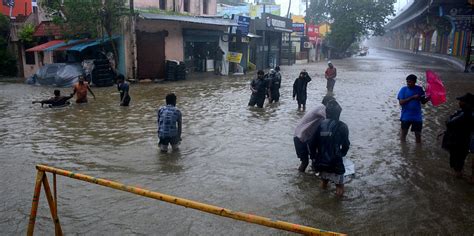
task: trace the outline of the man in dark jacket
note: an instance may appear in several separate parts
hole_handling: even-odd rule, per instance
[[[450,166],[454,171],[456,177],[461,179],[463,174],[462,172],[464,165],[465,160],[469,152],[469,146],[471,139],[471,133],[474,132],[474,118],[473,114],[474,94],[468,93],[460,97],[458,97],[460,110],[456,111],[449,119],[446,123],[447,129],[446,135],[448,135],[447,148],[450,154]],[[472,178],[471,176],[471,181],[474,180],[474,174]]]
[[[349,133],[347,125],[343,122],[339,120],[340,114],[342,110],[335,99],[329,101],[326,106],[326,119],[322,121],[322,122],[316,131],[310,143],[310,153],[314,170],[320,173],[320,176],[322,180],[321,186],[323,189],[327,189],[329,181],[334,182],[336,186],[336,195],[340,197],[344,194],[344,179],[345,167],[343,163],[343,158],[349,150],[350,142],[348,137]]]
[[[250,89],[252,93],[248,105],[252,107],[256,105],[260,108],[263,108],[263,103],[264,105],[265,98],[269,91],[269,84],[268,80],[265,79],[264,76],[265,75],[263,70],[259,70],[257,73],[257,78],[252,80],[252,81],[250,85]]]
[[[280,93],[279,91],[281,83],[281,76],[275,69],[271,69],[269,73],[269,80],[270,86],[269,103],[279,102]]]
[[[307,85],[311,80],[311,78],[305,70],[301,71],[299,76],[295,81],[293,85],[293,101],[296,97],[296,99],[298,103],[298,110],[302,109],[302,111],[305,111],[307,95]]]

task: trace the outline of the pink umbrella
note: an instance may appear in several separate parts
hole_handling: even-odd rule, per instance
[[[433,105],[437,106],[446,102],[446,91],[444,86],[439,76],[434,72],[430,70],[427,70],[426,73],[427,82],[426,95],[431,98],[430,99]]]

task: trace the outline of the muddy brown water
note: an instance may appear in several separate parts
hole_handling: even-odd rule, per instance
[[[342,199],[336,199],[334,185],[328,191],[320,190],[318,179],[312,175],[297,173],[298,163],[292,141],[293,129],[304,113],[298,112],[296,102],[291,99],[292,84],[301,69],[305,68],[313,78],[308,88],[308,110],[320,103],[325,93],[324,62],[305,65],[282,66],[281,104],[252,110],[246,106],[250,94],[248,83],[253,76],[196,78],[187,81],[131,85],[131,107],[118,107],[119,95],[115,88],[93,88],[98,98],[85,105],[73,105],[60,109],[49,109],[30,104],[32,100],[49,97],[54,88],[0,82],[0,148],[1,177],[0,232],[4,235],[26,234],[37,164],[43,164],[125,183],[172,195],[271,218],[349,234],[405,234],[409,233],[466,235],[474,233],[474,187],[463,180],[455,180],[450,174],[448,155],[439,146],[435,136],[444,129],[444,121],[457,107],[456,96],[474,90],[474,75],[461,73],[444,62],[385,51],[372,50],[368,56],[333,61],[339,72],[334,94],[343,108],[341,119],[349,125],[351,146],[348,155],[356,165],[356,174],[346,186],[346,196]],[[72,235],[284,235],[288,233],[221,217],[58,176],[58,210],[63,232]],[[427,105],[424,109],[423,145],[415,146],[413,134],[409,135],[407,144],[402,146],[398,140],[400,108],[395,97],[409,73],[423,75],[425,69],[432,69],[440,74],[448,90],[448,102],[438,107]],[[156,109],[164,103],[164,96],[171,91],[177,94],[179,107],[183,113],[183,141],[179,152],[164,154],[158,151],[156,132]],[[39,235],[52,235],[54,227],[42,192],[35,232]],[[470,175],[471,155],[465,165],[465,172]],[[72,89],[60,89],[66,95]]]

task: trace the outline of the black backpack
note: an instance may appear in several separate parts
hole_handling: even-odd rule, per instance
[[[316,171],[334,172],[339,158],[341,158],[340,152],[339,154],[340,149],[337,144],[337,133],[339,126],[339,121],[334,120],[326,119],[320,125],[317,131],[317,138],[318,152],[316,157],[316,161],[315,165]]]

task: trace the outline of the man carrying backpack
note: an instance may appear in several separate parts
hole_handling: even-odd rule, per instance
[[[314,170],[319,173],[322,180],[321,186],[323,189],[327,189],[329,181],[334,182],[336,186],[336,194],[338,197],[342,197],[344,192],[344,179],[345,167],[343,163],[343,158],[347,153],[349,149],[350,143],[348,136],[349,132],[347,125],[339,119],[342,109],[335,99],[328,101],[326,108],[326,119],[322,121],[315,133],[309,145],[310,153]]]

